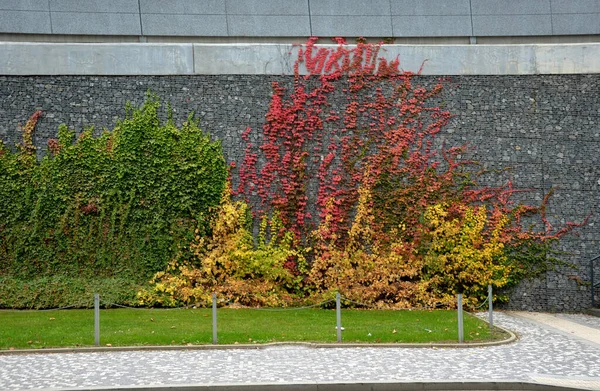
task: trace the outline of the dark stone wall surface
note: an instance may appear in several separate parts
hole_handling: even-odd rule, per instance
[[[556,188],[547,210],[549,220],[558,225],[571,221],[581,221],[591,214],[588,224],[562,240],[558,248],[565,253],[560,257],[577,268],[562,267],[534,281],[526,281],[513,291],[507,308],[532,310],[575,311],[589,307],[591,302],[589,260],[600,252],[600,74],[586,75],[484,76],[459,76],[450,78],[439,102],[456,116],[438,139],[448,146],[468,143],[474,147],[467,157],[478,160],[485,167],[491,169],[509,168],[500,176],[490,176],[489,183],[501,183],[510,178],[516,186],[531,191],[517,195],[524,200],[539,203],[550,188]],[[271,98],[271,82],[276,80],[290,83],[290,78],[282,76],[233,75],[211,76],[190,76],[80,77],[73,76],[31,77],[0,76],[0,140],[13,146],[20,138],[18,127],[38,108],[44,112],[35,133],[35,142],[42,156],[48,139],[56,136],[58,125],[64,123],[79,132],[85,127],[94,126],[97,133],[114,127],[117,119],[124,117],[126,101],[138,106],[144,101],[147,91],[155,92],[164,102],[171,102],[175,120],[179,125],[193,110],[203,129],[222,141],[227,160],[241,162],[245,146],[240,134],[249,126],[260,130]],[[439,78],[422,76],[416,81],[429,85]],[[600,277],[600,263],[595,271]]]

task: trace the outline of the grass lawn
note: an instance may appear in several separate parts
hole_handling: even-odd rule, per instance
[[[212,326],[211,309],[166,310],[162,309],[109,309],[100,311],[100,346],[165,345],[210,344],[212,340]],[[319,309],[287,310],[227,309],[218,309],[218,338],[220,344],[281,342],[290,341],[336,342],[336,311]],[[457,342],[457,311],[438,310],[432,311],[399,311],[342,309],[343,342],[393,343],[398,342]],[[7,349],[94,346],[94,310],[30,311],[0,311],[0,349]],[[486,323],[465,312],[464,322],[466,342],[498,340],[507,336],[497,329],[490,332]]]

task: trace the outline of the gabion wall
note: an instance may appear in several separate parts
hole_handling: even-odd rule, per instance
[[[553,223],[560,224],[569,221],[580,221],[591,214],[588,224],[561,242],[559,250],[566,252],[560,258],[576,267],[563,267],[535,281],[526,281],[511,293],[511,301],[505,307],[515,309],[560,311],[576,311],[591,306],[589,260],[600,252],[600,75],[483,76],[457,76],[446,80],[447,87],[438,102],[456,116],[439,138],[448,146],[469,143],[473,148],[468,157],[479,161],[484,168],[502,170],[501,174],[489,177],[490,184],[511,179],[517,187],[531,190],[518,196],[538,203],[551,188],[557,188],[548,208],[548,216]],[[290,81],[289,77],[248,75],[210,76],[77,77],[72,76],[32,77],[0,76],[0,139],[10,146],[19,141],[18,123],[24,123],[37,108],[45,112],[36,129],[35,139],[39,156],[43,156],[48,138],[56,137],[58,125],[64,123],[78,132],[92,125],[97,133],[114,127],[117,119],[124,117],[126,101],[139,106],[149,91],[156,93],[165,103],[170,101],[176,122],[183,122],[191,111],[195,112],[203,129],[222,141],[226,159],[241,163],[245,146],[240,134],[249,126],[260,130],[270,101],[272,81]],[[417,81],[425,84],[437,83],[438,77],[421,76]],[[600,276],[600,262],[595,272]]]

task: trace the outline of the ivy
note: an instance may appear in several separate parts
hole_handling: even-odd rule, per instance
[[[23,143],[16,153],[0,145],[0,265],[2,274],[30,278],[46,275],[129,276],[136,281],[143,281],[155,272],[164,268],[178,248],[188,242],[197,226],[199,216],[208,214],[212,207],[218,204],[225,185],[227,170],[219,142],[211,141],[208,135],[201,131],[192,116],[179,128],[170,120],[163,124],[159,118],[160,102],[156,97],[149,96],[141,108],[127,107],[127,116],[118,122],[113,131],[104,131],[100,137],[94,137],[92,128],[86,129],[75,139],[75,132],[62,125],[58,132],[58,138],[49,140],[47,155],[38,163],[31,141],[31,134],[41,113],[35,113],[23,129]]]

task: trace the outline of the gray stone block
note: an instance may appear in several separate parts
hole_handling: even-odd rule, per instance
[[[471,7],[473,15],[522,15],[545,14],[551,14],[550,0],[471,0]]]
[[[403,0],[395,0],[391,2],[391,9],[392,15],[470,15],[470,4],[469,0],[431,0],[425,1]]]
[[[553,34],[558,35],[585,35],[600,34],[600,13],[591,13],[587,14],[552,14],[552,20]]]
[[[127,14],[107,13],[92,13],[70,12],[51,12],[52,24],[52,29],[54,34],[71,34],[94,35],[141,35],[139,15],[131,13]]]
[[[600,12],[600,1],[596,0],[551,0],[552,14],[563,13],[596,13]]]
[[[461,16],[439,16],[432,15],[428,16],[392,16],[393,35],[396,37],[413,37],[458,36],[472,36],[471,23],[471,19],[469,15]]]
[[[546,15],[474,15],[473,18],[473,36],[511,36],[534,35],[552,35],[551,15]]]
[[[309,16],[292,16],[256,15],[227,15],[228,27],[228,34],[231,36],[278,36],[282,37],[287,36],[311,36]]]
[[[319,16],[328,15],[335,16],[340,15],[390,15],[390,4],[389,0],[372,0],[368,1],[360,0],[310,0],[310,9],[311,15],[315,15]],[[359,34],[349,34],[352,36],[361,35]]]
[[[228,36],[226,15],[194,15],[172,14],[142,14],[142,20],[143,30],[145,35],[184,36]]]
[[[292,1],[286,0],[237,0],[227,2],[227,14],[230,15],[308,15],[308,0],[296,0]]]
[[[168,7],[165,3],[165,0],[141,0],[140,4],[141,12],[143,13],[170,14],[182,14],[221,15],[226,13],[225,4],[225,0],[168,0]]]
[[[17,10],[28,11],[49,11],[48,1],[30,0],[0,0],[0,11],[10,10],[19,11]]]
[[[51,29],[50,16],[48,12],[32,11],[0,11],[0,32],[5,33],[43,34],[51,34]]]
[[[50,11],[72,12],[93,13],[98,12],[121,13],[139,13],[138,0],[103,0],[99,1],[95,0],[49,0],[50,7]]]
[[[330,37],[339,36],[357,37],[359,36],[388,37],[392,36],[392,29],[390,16],[312,16],[312,34],[318,36]]]

